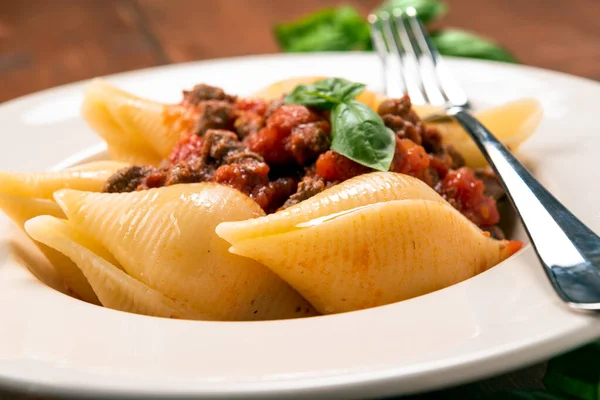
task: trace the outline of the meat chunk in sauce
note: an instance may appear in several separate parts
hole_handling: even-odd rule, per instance
[[[284,209],[299,203],[323,191],[334,184],[330,182],[326,182],[323,178],[318,177],[314,177],[306,176],[298,185],[297,191],[289,197],[282,207]]]
[[[237,97],[226,94],[223,89],[216,87],[204,84],[197,84],[192,90],[183,92],[184,97],[182,103],[187,106],[198,106],[201,102],[209,100],[220,100],[232,103]]]
[[[485,194],[485,186],[483,182],[475,177],[473,170],[466,167],[459,168],[461,169],[449,171],[444,178],[436,187],[436,190],[452,205],[478,226],[483,227],[495,225],[499,222],[500,216],[497,207],[496,202],[492,197]]]
[[[248,98],[246,99],[238,99],[234,106],[235,120],[234,125],[234,129],[240,139],[243,139],[257,132],[265,126],[265,115],[267,111],[267,102],[263,100],[254,98]]]
[[[200,103],[198,107],[199,113],[198,121],[193,129],[192,133],[198,136],[203,136],[209,129],[228,129],[233,127],[233,105],[227,101],[219,100],[207,100]]]
[[[106,182],[103,187],[103,192],[114,193],[129,192],[136,191],[140,185],[142,185],[147,175],[148,175],[156,169],[150,166],[132,166],[123,168],[114,173]]]
[[[109,178],[104,187],[105,192],[124,192],[185,183],[210,181],[230,186],[250,196],[268,213],[297,204],[340,182],[373,170],[331,150],[331,130],[329,112],[292,104],[285,104],[283,97],[270,101],[253,98],[237,98],[216,87],[201,84],[184,93],[181,109],[190,111],[193,123],[165,161],[159,167],[135,166],[122,169]],[[378,111],[385,125],[394,131],[396,136],[396,147],[389,171],[411,175],[427,183],[469,219],[497,238],[503,234],[496,225],[499,219],[496,200],[505,195],[495,176],[489,169],[475,171],[466,167],[463,156],[450,145],[446,145],[437,129],[425,125],[414,111],[409,96],[396,99],[387,99],[380,104]]]
[[[292,152],[291,154],[289,143],[291,134],[293,129],[301,125],[311,123],[319,120],[320,118],[316,113],[301,105],[283,105],[267,118],[265,127],[255,134],[247,137],[246,143],[251,150],[263,156],[266,162],[270,164],[284,164],[296,161]],[[323,122],[328,124],[328,122],[323,120]]]
[[[320,154],[328,150],[330,146],[330,124],[326,121],[317,121],[296,126],[292,130],[288,141],[285,146],[296,162],[300,165],[306,165],[310,162],[314,161]]]

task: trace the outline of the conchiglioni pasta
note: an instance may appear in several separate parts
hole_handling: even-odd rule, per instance
[[[462,281],[486,270],[509,256],[520,246],[516,243],[492,239],[464,217],[431,189],[415,178],[389,173],[374,173],[353,178],[287,210],[263,217],[245,221],[221,223],[217,228],[217,233],[232,244],[230,251],[235,254],[246,256],[265,264],[300,292],[319,312],[327,314],[357,310],[387,304],[425,294]]]
[[[99,161],[76,166],[62,171],[34,173],[13,173],[0,171],[0,209],[20,227],[28,220],[39,215],[47,215],[59,217],[64,216],[63,212],[54,201],[52,197],[54,191],[63,188],[71,188],[92,191],[101,191],[107,179],[118,170],[127,166],[127,164],[114,161]],[[70,260],[61,253],[38,242],[38,246],[54,267],[70,293],[86,301],[93,303],[98,303],[98,299],[88,283],[79,270]],[[35,275],[35,266],[28,266],[33,269]]]
[[[132,193],[113,194],[85,192],[65,189],[55,193],[55,197],[68,219],[68,227],[55,219],[32,220],[27,226],[27,231],[37,240],[64,253],[79,266],[103,304],[133,312],[150,312],[154,315],[219,320],[260,320],[298,317],[315,314],[311,306],[293,289],[267,268],[250,259],[233,255],[227,251],[228,245],[214,233],[215,226],[222,221],[245,219],[264,215],[258,205],[237,191],[221,185],[203,183],[175,186]],[[102,254],[90,247],[88,241],[102,245]],[[107,292],[105,286],[109,282],[114,289]],[[145,287],[149,288],[147,297],[142,296]]]
[[[140,98],[108,84],[101,80],[95,80],[86,88],[82,110],[82,114],[87,123],[106,141],[110,155],[113,159],[130,163],[158,164],[162,158],[167,156],[179,138],[186,125],[187,118],[178,114],[179,108]]]
[[[82,115],[89,125],[106,141],[111,155],[113,159],[132,163],[158,165],[162,158],[167,157],[181,136],[198,124],[198,113],[192,108],[179,104],[168,105],[140,98],[99,80],[95,80],[87,88],[82,109]],[[497,133],[499,139],[513,150],[517,149],[520,144],[533,134],[541,119],[541,106],[535,99],[523,99],[477,113],[476,116],[484,122],[488,128]],[[487,164],[473,142],[457,123],[434,124],[433,126],[439,127],[446,143],[455,145],[462,154],[468,166],[479,167]],[[274,83],[256,92],[253,96],[267,100],[274,100],[291,91],[298,85],[316,82],[323,77],[297,77]],[[376,111],[385,97],[377,93],[365,90],[355,98]],[[423,117],[434,111],[432,107],[414,105],[414,110],[419,116]]]
[[[503,189],[466,133],[453,123],[428,125],[420,118],[432,108],[412,106],[409,96],[393,100],[365,90],[363,85],[336,78],[299,77],[275,83],[247,98],[233,96],[216,87],[200,84],[185,92],[181,103],[168,105],[136,97],[97,79],[86,89],[82,110],[83,118],[106,141],[112,161],[94,162],[62,171],[33,174],[0,172],[0,208],[32,237],[59,274],[70,294],[89,302],[122,311],[168,318],[238,321],[292,318],[357,310],[409,299],[463,281],[499,263],[519,249],[522,243],[504,240],[497,203],[505,197]],[[480,113],[481,120],[514,149],[534,131],[542,114],[538,102],[525,99]]]

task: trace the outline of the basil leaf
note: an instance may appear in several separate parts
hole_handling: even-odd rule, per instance
[[[384,11],[391,13],[395,10],[399,9],[404,11],[409,7],[414,7],[417,12],[418,18],[425,24],[426,24],[440,17],[446,13],[447,7],[444,3],[438,0],[388,0],[379,8],[379,12]]]
[[[517,63],[517,60],[507,51],[494,42],[467,31],[455,29],[439,31],[431,33],[432,41],[440,53],[444,55],[472,58],[491,60],[513,63]]]
[[[331,113],[332,137],[331,149],[363,165],[381,171],[388,171],[395,151],[395,133],[385,126],[380,116],[367,106],[355,100],[336,105]]]
[[[353,82],[340,78],[328,78],[315,82],[314,86],[319,91],[327,94],[338,99],[342,102],[351,100],[364,91],[365,85],[361,83]]]
[[[286,104],[298,104],[323,109],[331,109],[337,104],[354,99],[359,94],[364,90],[365,85],[360,83],[352,82],[339,78],[329,78],[318,81],[313,84],[301,85],[297,86],[294,90],[285,97]]]
[[[335,9],[327,8],[308,15],[292,22],[275,25],[274,32],[275,37],[281,48],[286,52],[336,51],[367,50],[372,49],[369,27],[366,21],[353,7],[343,6]]]
[[[544,390],[515,390],[513,391],[501,391],[489,396],[484,397],[485,400],[573,400],[573,398],[564,396]]]
[[[550,360],[548,364],[546,373],[543,379],[545,386],[552,391],[565,394],[570,395],[577,399],[596,400],[600,398],[600,343],[596,342],[573,351],[556,357]]]

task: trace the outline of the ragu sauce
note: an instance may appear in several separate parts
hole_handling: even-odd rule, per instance
[[[193,123],[160,166],[132,166],[119,171],[108,180],[104,188],[105,192],[124,192],[178,184],[210,181],[230,186],[250,196],[268,213],[296,204],[342,181],[373,170],[331,150],[329,112],[295,104],[284,104],[283,98],[267,102],[257,98],[239,98],[225,93],[222,89],[201,84],[186,92],[179,106],[186,113],[194,116]],[[409,98],[405,96],[398,99],[388,99],[382,102],[377,111],[383,121],[395,134],[396,147],[389,171],[411,175],[427,183],[465,216],[484,230],[490,231],[496,236],[502,236],[496,226],[500,218],[495,200],[504,195],[493,175],[485,171],[475,171],[465,166],[463,157],[449,145],[444,144],[437,130],[424,124],[413,110]]]

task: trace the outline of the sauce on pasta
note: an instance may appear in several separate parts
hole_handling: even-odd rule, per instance
[[[373,170],[331,150],[331,130],[329,112],[296,104],[284,104],[284,97],[270,101],[254,98],[242,98],[231,95],[216,87],[201,84],[188,91],[184,91],[183,101],[173,110],[189,116],[186,130],[168,158],[157,167],[137,165],[123,168],[110,177],[104,186],[104,192],[127,192],[184,183],[203,182],[215,182],[235,188],[251,197],[268,213],[296,204],[338,183]],[[443,143],[441,136],[435,128],[425,125],[414,111],[408,96],[397,99],[388,99],[382,102],[377,111],[386,126],[395,133],[396,145],[390,171],[411,175],[423,181],[433,188],[465,216],[481,228],[500,238],[503,234],[496,226],[500,219],[496,203],[504,194],[492,173],[487,170],[473,170],[465,166],[463,157],[450,145]]]

